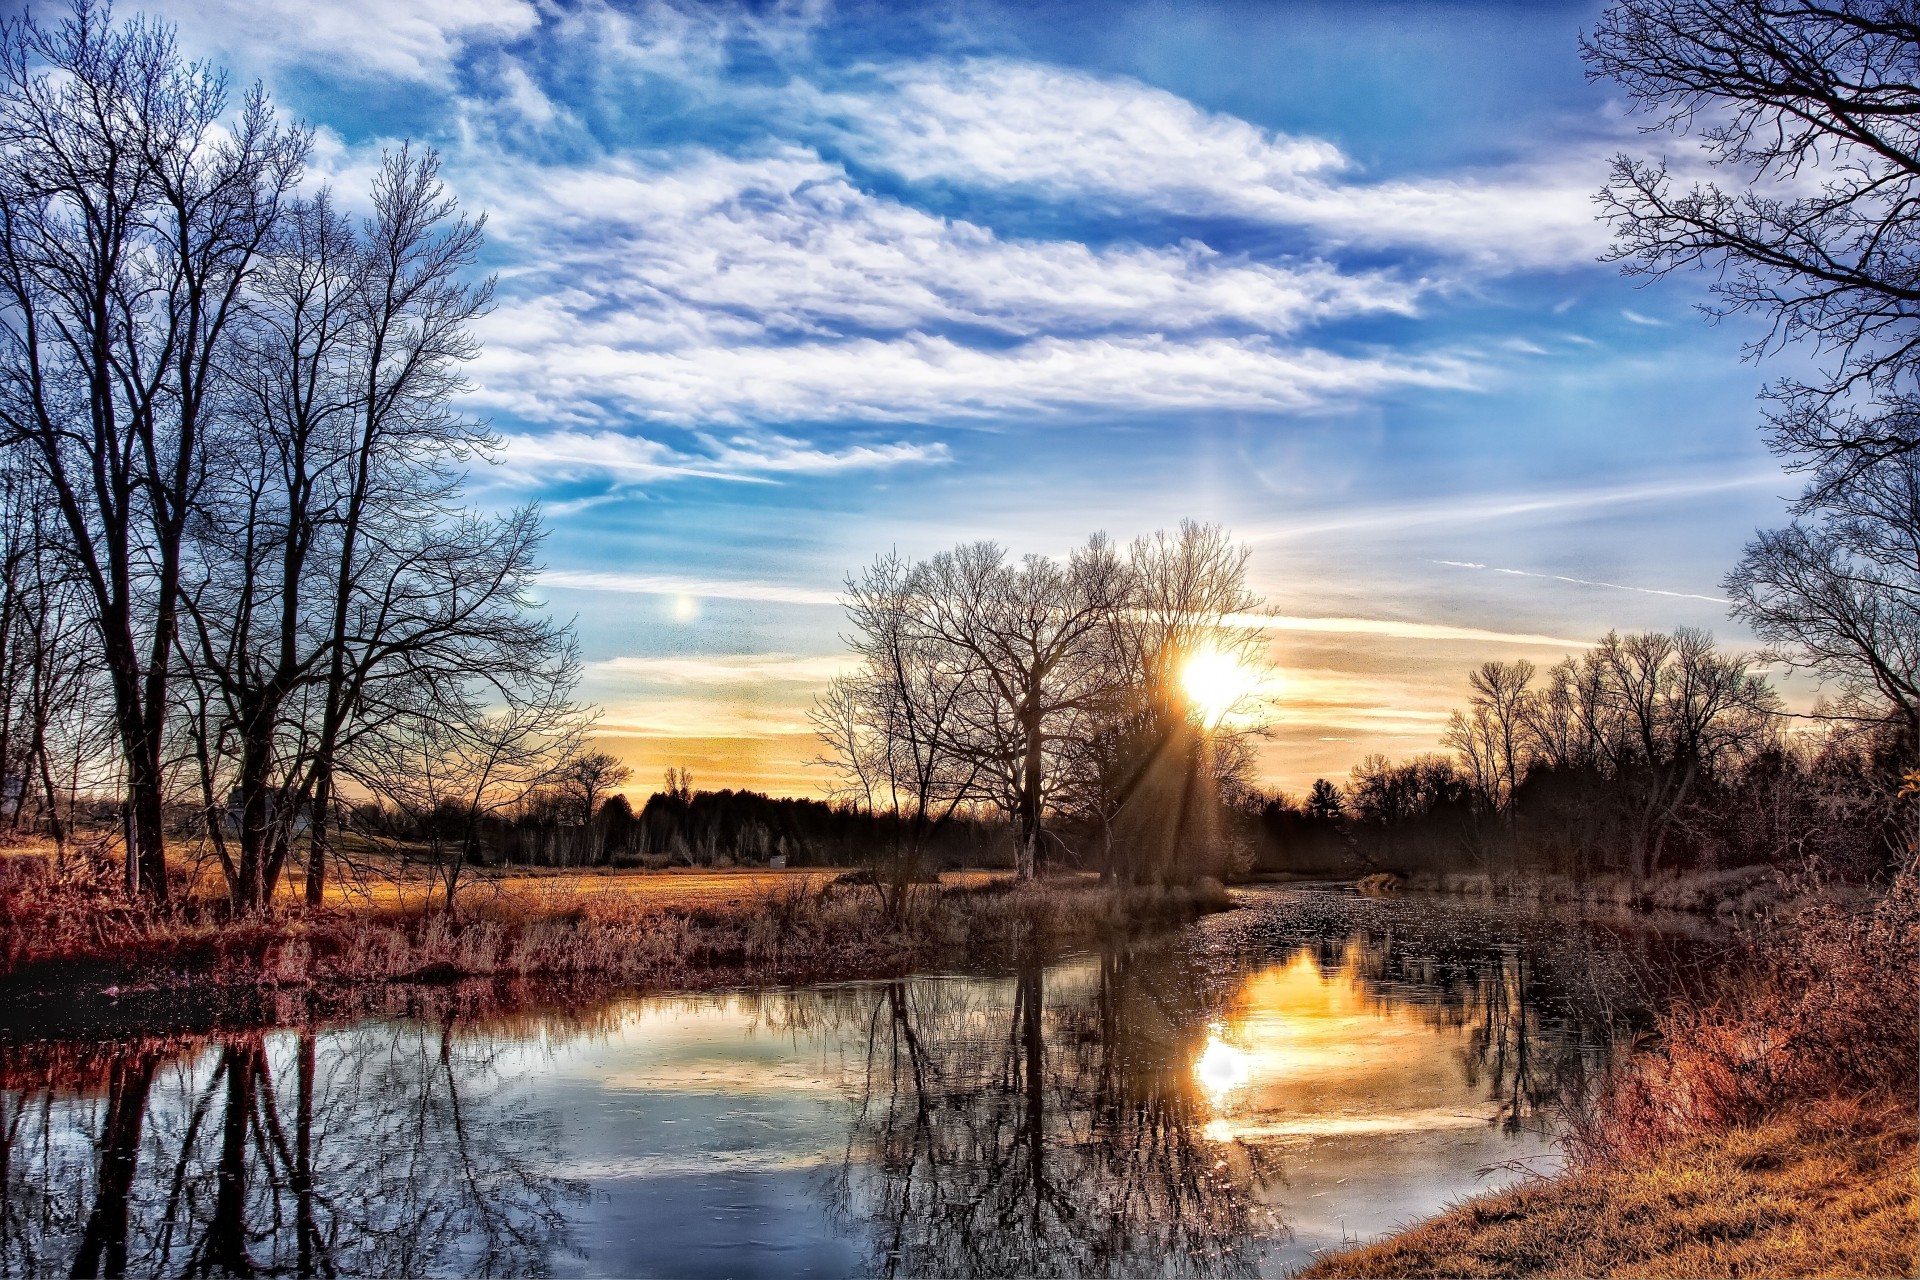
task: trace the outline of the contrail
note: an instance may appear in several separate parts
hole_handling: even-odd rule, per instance
[[[1307,617],[1278,614],[1249,614],[1232,614],[1225,620],[1229,625],[1280,631],[1379,636],[1398,639],[1518,644],[1537,647],[1592,648],[1593,642],[1533,633],[1511,633],[1484,629],[1394,620],[1347,617]]]
[[[1435,525],[1463,525],[1519,516],[1696,496],[1775,484],[1781,479],[1778,471],[1758,471],[1729,477],[1723,474],[1689,479],[1517,494],[1488,494],[1423,503],[1312,513],[1247,532],[1244,537],[1253,543],[1342,531],[1384,531]]]
[[[1565,575],[1539,573],[1508,568],[1492,567],[1482,563],[1445,560],[1434,560],[1436,564],[1469,569],[1486,569],[1499,574],[1565,582],[1573,584],[1612,589],[1666,597],[1698,600],[1724,605],[1729,603],[1722,597],[1620,584],[1596,580],[1582,579]]]

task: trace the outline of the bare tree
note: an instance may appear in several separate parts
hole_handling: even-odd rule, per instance
[[[966,750],[990,781],[991,795],[1015,822],[1017,875],[1032,879],[1042,854],[1045,815],[1060,780],[1055,770],[1061,746],[1081,735],[1106,698],[1112,672],[1101,662],[1101,638],[1108,619],[1126,603],[1127,570],[1109,541],[1098,535],[1064,561],[1031,554],[1015,564],[996,543],[973,543],[939,554],[915,568],[907,595],[905,629],[909,637],[947,647],[965,669],[974,695],[965,703]]]
[[[1249,551],[1218,526],[1184,520],[1175,533],[1161,531],[1134,539],[1126,551],[1126,594],[1109,617],[1103,640],[1109,685],[1093,731],[1069,754],[1068,805],[1101,831],[1109,872],[1124,865],[1134,879],[1143,881],[1226,870],[1220,861],[1228,840],[1227,806],[1250,788],[1253,738],[1261,731],[1259,685],[1267,669],[1266,637],[1255,614],[1262,602],[1245,586]]]
[[[130,808],[129,884],[163,900],[167,892],[162,816],[168,681],[179,611],[182,541],[205,471],[205,435],[223,347],[246,283],[287,202],[307,152],[307,134],[279,126],[263,93],[255,91],[230,115],[226,82],[216,71],[181,59],[168,28],[136,20],[120,26],[81,0],[66,21],[49,28],[23,16],[0,25],[0,431],[28,445],[49,484],[91,604],[114,700]]]
[[[1184,848],[1220,848],[1222,801],[1244,786],[1250,764],[1249,725],[1228,718],[1254,699],[1265,639],[1251,613],[1260,603],[1245,588],[1247,553],[1217,527],[1187,522],[1176,533],[1141,537],[1121,555],[1099,535],[1063,562],[1033,555],[1015,563],[994,543],[969,544],[917,564],[890,553],[848,584],[849,643],[861,660],[858,670],[833,682],[812,713],[845,797],[900,818],[902,848],[911,856],[965,805],[985,801],[1000,807],[1014,823],[1019,875],[1035,875],[1050,814],[1100,831],[1110,874],[1123,844],[1136,878],[1170,875]],[[1198,700],[1190,680],[1197,662],[1214,674],[1248,673],[1244,688]],[[1114,838],[1123,810],[1134,815],[1124,839]]]
[[[327,816],[333,808],[335,764],[385,673],[435,650],[462,650],[475,642],[539,647],[547,642],[497,607],[504,600],[523,601],[526,582],[520,570],[481,576],[431,610],[409,583],[412,550],[388,541],[392,514],[430,510],[458,486],[458,465],[492,447],[492,436],[450,407],[453,397],[467,387],[460,370],[479,350],[469,326],[491,306],[493,282],[463,283],[460,277],[477,260],[485,219],[467,220],[439,180],[439,157],[431,151],[417,158],[406,147],[386,155],[372,192],[375,216],[365,229],[355,311],[358,340],[349,373],[355,385],[352,431],[344,451],[327,629],[327,668],[314,746],[306,898],[310,905],[322,901],[327,863]],[[537,520],[525,511],[496,526],[483,545],[537,544]],[[471,586],[491,580],[495,587],[476,598]]]
[[[1669,834],[1687,823],[1687,808],[1702,777],[1766,740],[1779,700],[1749,655],[1719,653],[1707,633],[1684,628],[1672,633],[1609,634],[1586,658],[1605,694],[1595,738],[1628,802],[1629,869],[1637,885],[1659,867]]]
[[[64,820],[58,775],[75,776],[108,746],[97,730],[111,722],[102,696],[106,691],[84,592],[67,572],[67,560],[48,544],[45,512],[38,514],[40,549],[33,561],[32,606],[21,634],[25,741],[24,762],[33,772],[22,780],[12,819],[16,828],[28,794],[37,783],[40,798],[38,807],[59,859],[65,856],[73,799],[69,786]]]
[[[1533,699],[1530,687],[1536,668],[1523,660],[1510,663],[1486,662],[1469,674],[1470,695],[1467,710],[1452,713],[1442,741],[1457,754],[1475,795],[1477,818],[1491,819],[1512,856],[1516,796],[1527,766],[1528,718]],[[1485,840],[1486,831],[1475,832],[1491,874],[1493,849]]]
[[[1811,473],[1789,528],[1759,533],[1727,582],[1737,616],[1778,647],[1774,655],[1836,684],[1839,715],[1894,716],[1911,745],[1920,731],[1914,672],[1920,637],[1914,614],[1920,510],[1912,499],[1914,452],[1920,445],[1920,284],[1920,215],[1920,78],[1920,18],[1909,4],[1875,0],[1619,0],[1583,45],[1592,75],[1616,78],[1659,128],[1694,135],[1723,178],[1679,189],[1663,165],[1619,157],[1601,201],[1617,232],[1613,256],[1632,274],[1655,276],[1698,266],[1717,272],[1711,314],[1753,313],[1769,321],[1768,333],[1748,348],[1757,357],[1788,343],[1804,343],[1829,361],[1817,374],[1789,376],[1768,388],[1770,442],[1795,470]]]
[[[1761,639],[1777,646],[1777,658],[1818,675],[1839,697],[1828,709],[1843,718],[1875,720],[1892,717],[1901,727],[1908,756],[1920,748],[1920,458],[1906,454],[1861,468],[1847,487],[1830,490],[1820,506],[1783,529],[1759,532],[1726,582],[1736,618],[1747,623]]]
[[[1770,389],[1775,447],[1820,472],[1817,490],[1846,482],[1858,466],[1920,447],[1915,355],[1920,316],[1920,227],[1915,201],[1920,192],[1920,21],[1908,5],[1874,0],[1617,0],[1581,44],[1591,76],[1619,82],[1656,129],[1695,136],[1722,180],[1679,186],[1665,164],[1620,156],[1599,201],[1617,236],[1612,254],[1631,274],[1652,277],[1699,266],[1715,271],[1713,315],[1752,313],[1770,321],[1769,333],[1750,348],[1756,356],[1783,342],[1805,341],[1833,362],[1813,379],[1786,378]]]
[[[559,787],[575,808],[586,847],[581,853],[587,862],[597,862],[603,850],[595,838],[600,809],[611,793],[631,779],[633,769],[608,752],[579,750],[561,762],[557,777]]]
[[[1476,719],[1487,725],[1484,740],[1488,746],[1489,786],[1484,794],[1495,811],[1509,811],[1525,767],[1526,713],[1529,702],[1530,685],[1536,670],[1532,664],[1523,660],[1507,663],[1487,662],[1469,675],[1470,704]]]
[[[927,841],[965,806],[988,797],[981,780],[990,773],[989,757],[973,731],[986,690],[978,656],[917,624],[918,569],[896,553],[887,553],[859,575],[848,578],[843,603],[852,629],[846,640],[861,662],[856,671],[833,680],[810,714],[840,778],[838,791],[873,815],[883,813],[890,821],[886,875],[875,879],[889,910],[900,909],[913,876],[920,874]]]

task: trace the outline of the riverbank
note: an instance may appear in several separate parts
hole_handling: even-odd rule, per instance
[[[898,911],[888,911],[875,889],[822,872],[764,873],[727,877],[639,871],[606,875],[524,877],[465,890],[457,916],[426,906],[424,893],[373,893],[361,905],[282,905],[258,917],[230,921],[210,902],[189,899],[165,914],[126,899],[112,867],[77,864],[59,870],[33,859],[0,863],[0,985],[23,997],[190,985],[318,989],[381,983],[443,983],[474,979],[586,982],[632,989],[689,989],[895,976],[927,968],[1001,964],[1023,955],[1047,956],[1117,936],[1184,922],[1231,904],[1218,883],[1167,889],[1104,884],[1089,876],[1017,884],[1004,876],[963,875],[911,889]]]
[[[1362,893],[1433,893],[1517,901],[1531,904],[1599,907],[1622,910],[1673,911],[1745,919],[1792,911],[1813,901],[1817,895],[1776,868],[1759,866],[1657,874],[1638,884],[1626,875],[1601,875],[1578,879],[1564,876],[1526,875],[1504,878],[1483,873],[1377,872],[1361,878],[1356,884]],[[1863,901],[1869,895],[1855,886],[1821,885],[1818,897]]]
[[[1333,1256],[1300,1273],[1303,1277],[1682,1276],[1913,1276],[1916,1263],[1916,1146],[1911,1117],[1836,1104],[1673,1144],[1632,1163],[1591,1166],[1482,1198],[1386,1240]]]
[[[1377,1242],[1326,1257],[1301,1273],[1303,1277],[1498,1276],[1887,1276],[1920,1274],[1920,1111],[1913,1091],[1920,1074],[1920,972],[1920,886],[1911,870],[1871,906],[1817,906],[1758,943],[1750,965],[1711,1001],[1683,1005],[1660,1019],[1658,1048],[1629,1060],[1574,1127],[1568,1172],[1464,1203],[1446,1214]]]

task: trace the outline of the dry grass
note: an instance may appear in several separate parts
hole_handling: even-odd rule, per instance
[[[125,900],[113,865],[76,859],[62,874],[38,860],[0,863],[0,974],[52,977],[81,960],[119,984],[185,980],[254,986],[325,988],[377,982],[532,979],[643,987],[700,987],[890,976],[928,967],[993,963],[1183,920],[1227,904],[1217,883],[1189,891],[1104,886],[1087,877],[1018,887],[998,876],[971,874],[913,891],[898,916],[887,915],[873,890],[840,884],[818,871],[527,875],[476,886],[463,894],[458,918],[423,908],[418,886],[402,881],[383,902],[309,910],[288,903],[268,916],[228,922],[214,903],[189,898],[166,916]]]
[[[1306,1277],[1503,1276],[1578,1277],[1914,1276],[1919,1229],[1915,1134],[1907,1116],[1828,1103],[1801,1113],[1671,1144],[1646,1158],[1623,1164],[1598,1164],[1477,1200],[1382,1242],[1334,1255],[1301,1273]]]
[[[496,870],[469,876],[459,893],[462,904],[520,904],[535,910],[558,898],[572,902],[632,900],[636,905],[677,910],[745,905],[753,900],[793,890],[796,885],[815,891],[844,873],[844,868],[800,868],[792,869],[739,868],[712,870],[517,869],[503,874]],[[402,872],[329,883],[327,905],[343,908],[414,911],[438,903],[439,888],[423,874]],[[961,871],[941,874],[942,886],[975,887],[1009,879],[1007,872]],[[294,907],[304,900],[301,883],[290,878],[281,884],[280,900]]]
[[[1910,869],[1872,907],[1817,906],[1763,941],[1746,971],[1713,1001],[1679,1007],[1661,1019],[1659,1050],[1633,1057],[1571,1131],[1571,1172],[1474,1201],[1395,1237],[1324,1259],[1302,1274],[1315,1276],[1909,1276],[1920,1274],[1920,880]]]

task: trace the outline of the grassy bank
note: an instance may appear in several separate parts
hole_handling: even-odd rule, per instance
[[[1714,1000],[1680,1007],[1661,1019],[1659,1048],[1631,1058],[1572,1129],[1569,1172],[1472,1201],[1397,1236],[1320,1260],[1304,1276],[1905,1276],[1920,1273],[1920,967],[1920,886],[1911,870],[1872,906],[1819,905],[1757,944],[1749,965]]]
[[[1809,1111],[1662,1146],[1633,1161],[1599,1163],[1482,1199],[1386,1240],[1326,1259],[1302,1274],[1311,1277],[1501,1276],[1744,1277],[1837,1276],[1889,1277],[1915,1275],[1915,1144],[1909,1117],[1829,1104]]]
[[[421,894],[375,894],[363,905],[285,906],[258,918],[226,920],[215,902],[189,900],[164,914],[126,900],[112,867],[79,863],[59,872],[40,860],[14,859],[0,865],[0,978],[12,985],[56,985],[82,973],[95,986],[189,981],[234,986],[313,987],[489,978],[583,981],[628,987],[707,987],[889,976],[927,967],[996,964],[1024,955],[1046,954],[1184,920],[1228,904],[1216,883],[1189,889],[1134,888],[1078,878],[1017,886],[1003,878],[972,876],[915,888],[897,915],[885,911],[875,890],[812,872],[704,878],[690,890],[675,873],[525,877],[508,886],[470,888],[457,917],[421,906]]]

